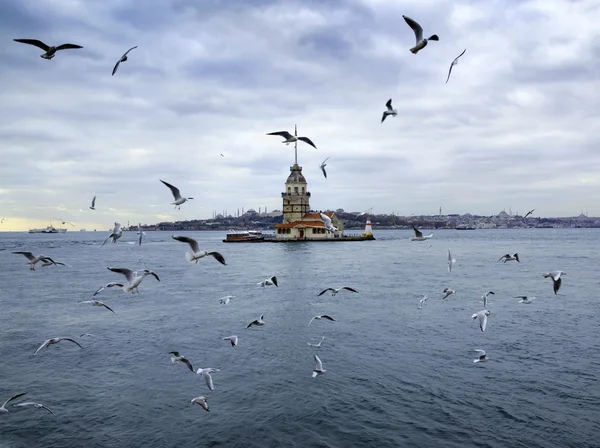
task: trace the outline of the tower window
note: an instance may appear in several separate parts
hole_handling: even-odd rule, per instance
[[[294,190],[295,194],[298,194],[298,187],[294,187]]]
[[[302,194],[306,193],[305,192],[305,188],[303,186],[302,188]]]

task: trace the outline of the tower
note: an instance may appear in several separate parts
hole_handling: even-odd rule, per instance
[[[287,179],[285,185],[285,190],[282,194],[283,204],[283,224],[298,221],[302,219],[304,215],[310,211],[310,203],[309,205],[310,194],[307,188],[307,183],[302,173],[302,167],[297,164],[297,140],[295,143],[295,161],[294,165],[290,167],[290,174]],[[297,137],[297,129],[295,125],[295,134]]]
[[[367,218],[364,233],[363,231],[363,236],[373,236],[372,227],[371,223],[370,218]]]

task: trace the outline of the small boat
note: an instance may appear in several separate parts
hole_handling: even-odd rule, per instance
[[[476,230],[476,227],[474,226],[466,225],[462,224],[464,225],[460,225],[455,228],[457,230]]]
[[[229,230],[223,242],[263,242],[265,238],[261,230],[241,231]]]
[[[54,226],[50,225],[43,229],[30,229],[29,232],[30,234],[37,233],[64,233],[68,230],[65,228],[55,228]]]

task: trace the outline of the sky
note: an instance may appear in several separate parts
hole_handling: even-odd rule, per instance
[[[0,5],[0,199],[0,230],[20,230],[68,221],[78,228],[108,230],[114,221],[140,223],[211,218],[213,211],[234,213],[240,208],[282,209],[281,193],[294,157],[293,145],[287,146],[267,132],[287,130],[311,138],[318,150],[300,142],[298,152],[314,210],[360,211],[373,207],[373,213],[422,214],[450,213],[492,215],[503,209],[524,212],[535,207],[537,216],[575,216],[587,209],[589,216],[600,216],[600,21],[600,3],[596,0],[409,0],[1,0]],[[35,38],[52,45],[73,42],[84,49],[59,51],[53,60],[41,59],[41,49],[12,41],[16,38]],[[436,33],[440,38],[415,55],[409,51],[416,39],[401,15],[409,16],[421,24],[426,36]],[[175,211],[170,192],[158,179],[175,184],[190,201]],[[381,116],[390,97],[399,114],[381,123]],[[112,68],[125,50],[137,45],[113,77]],[[450,62],[466,48],[466,52],[445,84]],[[328,156],[326,180],[318,166]],[[96,211],[87,208],[96,194]]]

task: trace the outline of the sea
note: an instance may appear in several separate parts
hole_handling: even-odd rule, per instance
[[[411,242],[412,230],[375,230],[375,242],[224,244],[225,232],[182,232],[198,240],[201,249],[223,253],[227,266],[209,256],[192,265],[184,259],[188,246],[172,239],[169,232],[148,232],[139,247],[136,232],[124,232],[120,241],[101,246],[108,232],[69,232],[62,234],[0,233],[0,403],[19,392],[28,395],[7,405],[10,415],[0,415],[0,447],[259,447],[500,447],[600,447],[600,274],[600,229],[436,230],[429,241]],[[102,284],[124,279],[106,267],[155,270],[161,282],[146,276],[137,295],[110,288],[96,295],[116,312],[84,304]],[[183,364],[171,364],[169,352],[178,351],[199,368],[216,368],[213,391]],[[12,251],[32,251],[69,265],[29,268],[24,257]],[[480,297],[490,289],[488,325],[484,333],[470,316],[484,308]],[[566,271],[558,295],[553,294],[552,281],[541,274],[553,270]],[[47,338],[72,337],[84,347],[65,341],[32,354]],[[54,416],[42,409],[11,406],[22,401],[40,402],[55,412]],[[318,294],[327,287],[354,287],[358,293]],[[197,396],[206,396],[210,413],[189,401]],[[312,378],[317,353],[327,373]],[[279,286],[259,287],[257,283],[276,274]],[[518,252],[521,263],[497,261],[505,254]],[[485,349],[489,362],[475,363],[476,349]],[[264,314],[265,326],[246,329],[247,324]],[[312,316],[327,314],[336,320],[316,320],[308,324]],[[535,298],[531,304],[518,303],[520,294]],[[236,348],[221,338],[238,335]],[[219,304],[219,297],[235,295],[228,305]],[[448,250],[456,262],[448,273]],[[429,296],[422,309],[417,308],[422,294]],[[442,300],[446,286],[457,292]]]

